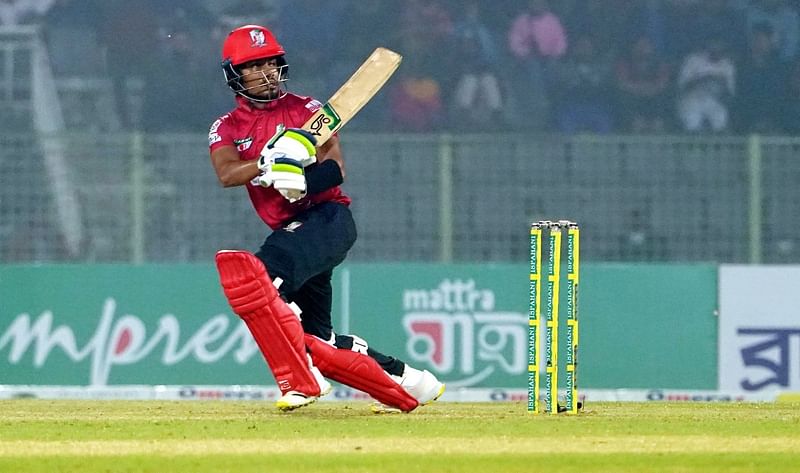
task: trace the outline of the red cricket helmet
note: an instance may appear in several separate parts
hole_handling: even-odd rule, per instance
[[[223,44],[221,65],[228,85],[236,93],[254,101],[265,102],[282,97],[286,93],[282,88],[287,78],[288,66],[284,58],[285,50],[276,39],[272,32],[263,26],[255,25],[245,25],[232,30],[228,35]],[[251,61],[275,57],[278,61],[279,71],[279,92],[276,97],[268,98],[260,97],[250,94],[243,84],[239,66]]]

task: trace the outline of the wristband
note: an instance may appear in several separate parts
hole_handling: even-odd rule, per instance
[[[344,182],[340,167],[336,161],[332,160],[327,160],[315,165],[310,166],[305,170],[305,174],[308,194],[313,194],[322,192],[340,185]]]

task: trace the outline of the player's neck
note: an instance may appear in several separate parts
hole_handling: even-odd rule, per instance
[[[248,104],[250,105],[252,109],[259,110],[263,110],[273,108],[278,106],[278,102],[286,95],[284,94],[279,97],[264,101],[260,101],[248,100]]]

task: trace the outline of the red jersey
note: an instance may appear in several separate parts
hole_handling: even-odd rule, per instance
[[[315,99],[287,93],[283,98],[266,103],[263,109],[253,107],[248,100],[236,96],[237,108],[216,120],[210,127],[209,136],[209,147],[211,152],[224,145],[236,146],[241,160],[254,160],[259,158],[260,152],[281,125],[287,128],[300,127],[323,105]],[[311,194],[302,199],[291,204],[278,191],[271,187],[266,188],[251,182],[246,187],[253,205],[258,214],[267,225],[274,230],[301,211],[321,202],[334,201],[348,206],[352,200],[338,186],[316,194]]]

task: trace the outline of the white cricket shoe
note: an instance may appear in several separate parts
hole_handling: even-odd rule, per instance
[[[412,396],[417,400],[420,406],[427,405],[439,399],[444,392],[446,387],[444,383],[442,383],[431,373],[427,370],[420,371],[406,364],[402,377],[394,376],[390,376],[396,381]],[[400,409],[377,402],[371,406],[371,410],[375,413],[398,413],[402,412]]]
[[[290,411],[313,403],[317,400],[319,396],[309,396],[296,391],[288,391],[276,401],[276,406],[279,410],[286,411]]]
[[[318,368],[313,365],[311,357],[307,355],[310,370],[320,388],[320,396],[311,396],[295,391],[288,391],[276,401],[276,407],[283,411],[290,411],[313,403],[318,399],[328,394],[332,391],[332,386],[322,375]]]
[[[278,409],[284,411],[291,411],[311,404],[317,401],[321,397],[326,395],[331,392],[332,387],[326,380],[326,388],[321,392],[319,396],[311,396],[295,391],[289,391],[279,398],[275,404]]]

